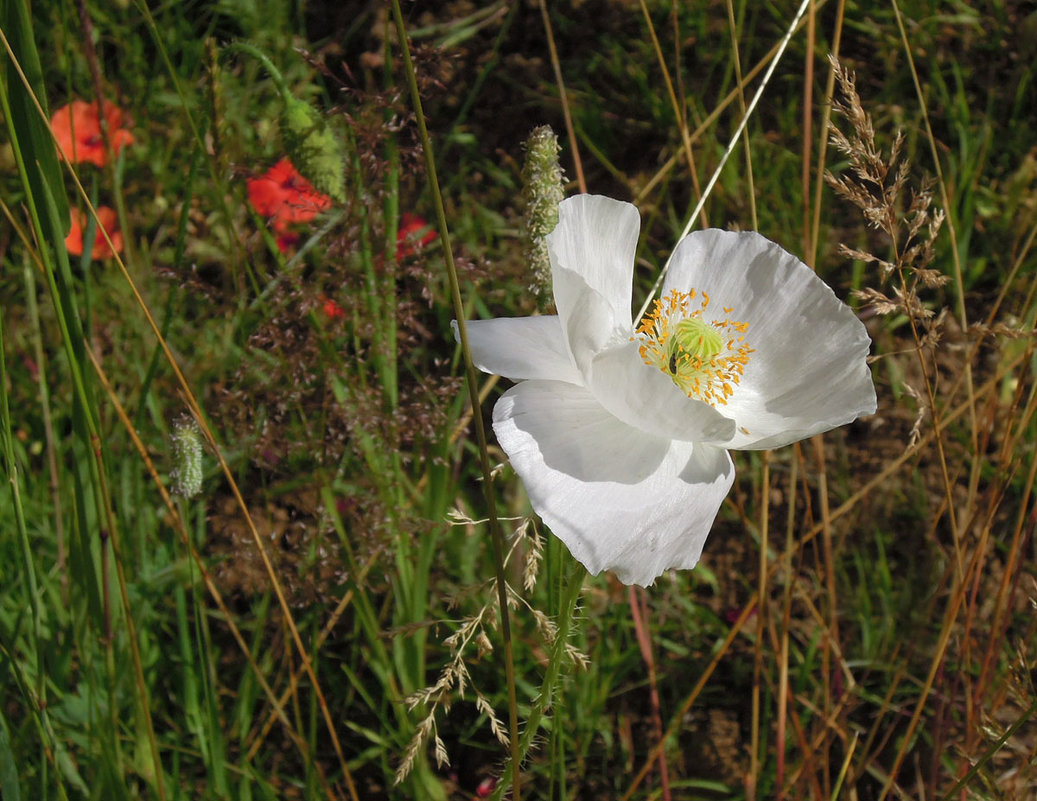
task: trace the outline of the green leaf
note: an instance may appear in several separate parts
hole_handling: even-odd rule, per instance
[[[0,55],[0,73],[2,77],[2,89],[7,101],[6,118],[12,146],[16,153],[20,153],[32,195],[38,197],[44,196],[43,183],[47,184],[50,196],[55,204],[64,230],[60,231],[61,240],[69,232],[69,208],[63,186],[56,148],[46,124],[40,114],[33,97],[37,99],[45,114],[49,116],[40,59],[34,39],[28,4],[25,0],[0,0],[0,22],[10,47],[10,54],[6,49]]]

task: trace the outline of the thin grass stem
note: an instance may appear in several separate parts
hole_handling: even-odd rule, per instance
[[[694,195],[697,200],[702,194],[697,171],[688,124],[677,96],[671,76],[668,68],[645,0],[638,0],[656,54],[679,133],[692,184]],[[708,227],[708,220],[704,208],[699,208],[700,223],[703,228]]]
[[[774,73],[811,0],[802,0],[800,5],[778,47],[750,103],[738,124],[720,160],[688,220],[678,240],[685,238],[691,231],[695,220],[708,199],[731,153],[746,127]],[[671,252],[643,305],[634,319],[641,319],[661,286],[672,259]]]
[[[764,635],[767,612],[769,528],[770,506],[770,451],[763,451],[760,455],[761,466],[760,477],[760,502],[758,570],[756,601],[756,628],[753,651],[754,655],[753,682],[751,704],[750,763],[746,784],[747,799],[754,801],[759,783],[761,763],[761,688],[763,673],[763,661]]]
[[[833,61],[829,58],[829,68],[826,84],[818,145],[818,152],[816,174],[819,178],[814,185],[813,202],[813,213],[810,242],[805,254],[805,263],[816,269],[818,251],[820,238],[822,198],[826,181],[820,180],[824,173],[827,156],[832,110],[832,102],[835,90],[836,72]],[[845,0],[839,0],[836,8],[831,54],[835,59],[839,57],[845,13]]]
[[[784,796],[786,737],[789,688],[789,645],[792,603],[793,571],[792,554],[795,549],[794,537],[796,514],[796,487],[800,456],[800,448],[794,448],[790,471],[788,495],[789,499],[784,552],[782,558],[784,562],[785,582],[783,593],[781,632],[778,663],[779,677],[776,717],[776,767],[775,786],[779,789],[778,801],[782,801]]]
[[[588,189],[582,166],[577,139],[567,95],[547,5],[547,0],[539,0],[538,5],[540,9],[549,50],[550,59],[559,93],[559,99],[570,145],[577,183],[580,193],[587,193]]]
[[[746,106],[738,40],[738,27],[734,9],[733,0],[726,0],[726,7],[728,18],[732,57],[736,80],[736,88],[740,114],[744,118],[748,115]],[[749,201],[751,226],[752,230],[759,230],[759,224],[757,210],[756,195],[752,163],[752,155],[748,131],[745,126],[742,131],[742,138],[746,164],[746,193]],[[707,227],[704,219],[702,227]]]
[[[492,471],[485,428],[480,408],[479,385],[468,342],[464,311],[443,200],[438,181],[435,161],[425,120],[413,62],[411,58],[406,29],[399,0],[393,0],[392,8],[399,45],[403,59],[405,76],[410,92],[425,160],[426,171],[436,213],[438,228],[446,260],[446,267],[460,344],[465,366],[465,372],[474,422],[495,563],[496,580],[504,650],[509,713],[509,736],[512,762],[511,785],[514,801],[521,801],[521,792],[517,697],[512,636],[508,604],[503,537],[496,511]]]

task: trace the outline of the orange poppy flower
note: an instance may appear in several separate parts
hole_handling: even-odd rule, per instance
[[[98,104],[75,100],[55,111],[51,119],[51,126],[58,144],[59,155],[74,163],[88,162],[102,168],[108,161],[101,130]],[[108,101],[103,101],[101,105],[114,152],[118,154],[122,148],[134,141],[132,134],[123,127],[124,116],[122,110]]]
[[[420,216],[408,213],[404,213],[401,218],[401,222],[397,237],[397,250],[396,257],[397,261],[401,261],[406,257],[414,254],[420,249],[437,238],[437,232],[430,228],[426,220]]]
[[[278,249],[282,253],[287,253],[295,248],[298,244],[301,237],[299,233],[292,231],[278,230],[278,226],[275,224],[275,243]]]
[[[290,224],[308,222],[330,206],[332,198],[317,191],[296,169],[288,158],[283,158],[263,175],[248,180],[248,193],[250,202],[258,214],[271,218],[274,231],[282,232]]]
[[[321,296],[324,298],[322,306],[323,312],[329,319],[344,318],[346,317],[346,313],[336,301],[326,296]]]
[[[109,234],[114,250],[109,246],[100,227],[97,227],[91,253],[91,259],[105,259],[112,258],[115,252],[121,252],[123,248],[123,237],[118,228],[117,213],[108,206],[97,206],[97,214],[103,228]],[[73,209],[71,217],[71,229],[65,240],[66,249],[70,255],[79,256],[83,254],[83,230],[87,227],[89,220],[88,216],[77,209]]]

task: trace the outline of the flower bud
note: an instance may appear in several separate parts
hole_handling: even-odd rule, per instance
[[[286,94],[284,98],[285,106],[281,119],[281,131],[286,150],[301,174],[319,191],[340,202],[345,202],[344,154],[341,141],[319,113],[307,103]]]

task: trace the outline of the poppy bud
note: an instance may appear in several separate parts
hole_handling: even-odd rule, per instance
[[[286,150],[302,175],[308,179],[317,190],[340,202],[345,202],[344,155],[341,141],[319,113],[307,103],[286,94],[284,98],[285,106],[281,119],[281,131]]]

